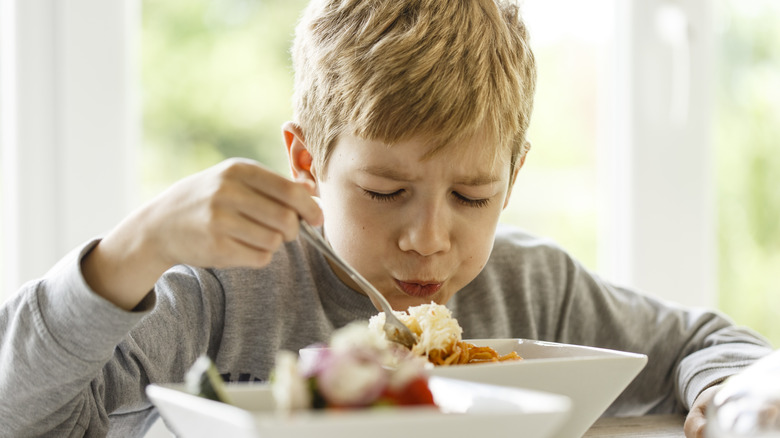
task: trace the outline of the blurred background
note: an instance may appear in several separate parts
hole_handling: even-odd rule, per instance
[[[609,278],[685,304],[715,306],[740,323],[749,325],[780,346],[780,288],[780,8],[780,2],[769,0],[715,0],[711,1],[525,0],[522,11],[531,33],[540,78],[530,134],[533,146],[503,221],[555,239],[590,268]],[[4,0],[0,49],[2,81],[0,100],[3,187],[1,300],[7,298],[22,282],[40,276],[73,245],[105,231],[129,211],[177,180],[231,156],[254,158],[283,174],[288,174],[279,126],[291,117],[292,74],[288,49],[304,0],[186,0],[124,1],[119,8],[87,0],[56,2]],[[114,85],[93,89],[104,71],[118,77]],[[29,53],[44,55],[30,62]]]

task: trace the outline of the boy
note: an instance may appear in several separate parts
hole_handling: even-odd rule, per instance
[[[284,125],[283,132],[294,181],[286,180],[250,161],[231,160],[179,182],[126,219],[101,240],[91,241],[64,259],[42,279],[28,284],[5,305],[0,314],[0,416],[2,435],[141,436],[158,415],[143,394],[146,383],[177,382],[200,354],[208,354],[228,381],[267,379],[277,349],[295,350],[328,338],[333,329],[377,313],[375,308],[342,273],[297,236],[299,217],[319,227],[335,249],[400,309],[432,301],[448,305],[464,329],[464,338],[517,337],[599,346],[649,354],[649,365],[609,410],[610,414],[637,414],[691,410],[689,437],[700,427],[707,388],[771,351],[767,342],[711,312],[679,309],[606,283],[549,242],[496,226],[529,147],[526,138],[535,83],[535,69],[524,26],[514,6],[489,0],[314,0],[297,28],[293,57],[296,78],[295,121]]]

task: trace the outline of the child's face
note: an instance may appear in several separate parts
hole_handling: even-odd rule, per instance
[[[410,306],[433,302],[444,304],[458,291],[475,278],[488,261],[499,216],[508,201],[510,190],[509,151],[496,158],[494,146],[483,137],[477,136],[423,160],[428,149],[422,138],[391,145],[346,136],[341,138],[330,156],[326,178],[318,184],[325,217],[325,236],[338,253],[384,294],[395,310],[404,310]],[[336,275],[349,284],[354,284],[336,267]]]

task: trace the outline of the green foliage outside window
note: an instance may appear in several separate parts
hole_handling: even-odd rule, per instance
[[[732,0],[719,3],[720,31],[717,49],[719,63],[718,68],[714,134],[717,156],[718,188],[718,222],[720,307],[739,323],[746,324],[769,337],[775,346],[780,346],[780,231],[780,46],[780,4],[771,0]]]
[[[141,153],[141,177],[145,198],[157,193],[176,180],[212,165],[226,158],[237,156],[255,159],[280,172],[288,175],[280,125],[291,118],[292,77],[290,63],[289,48],[297,18],[307,1],[301,0],[271,1],[229,0],[167,0],[143,2],[143,24],[141,49],[142,69],[143,145]]]

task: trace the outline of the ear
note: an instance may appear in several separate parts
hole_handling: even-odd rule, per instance
[[[316,185],[317,181],[312,168],[312,157],[305,144],[302,130],[299,125],[292,122],[285,122],[282,127],[283,138],[285,142],[290,169],[293,179],[300,181],[305,180],[310,181]]]
[[[526,144],[521,153],[518,161],[514,165],[514,170],[513,168],[508,190],[505,199],[503,206],[504,210],[506,208],[509,202],[516,179],[520,170],[523,166],[528,152],[531,146],[530,142],[526,142]]]

